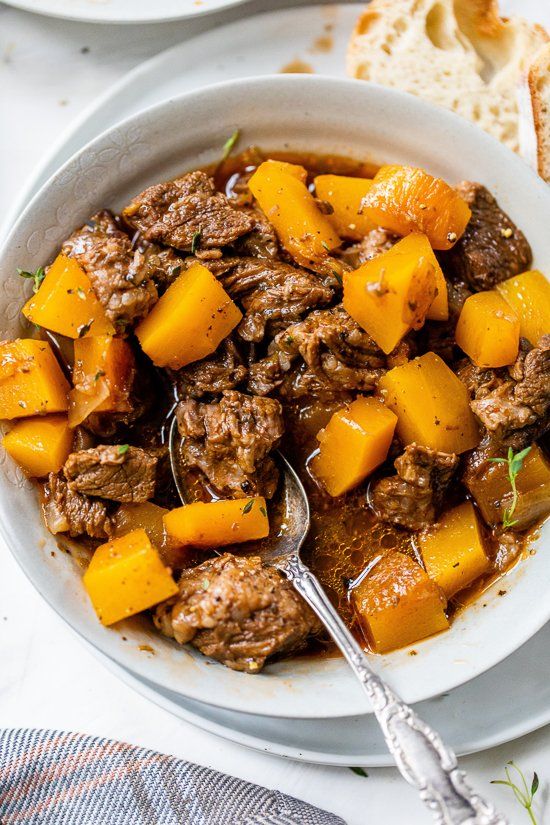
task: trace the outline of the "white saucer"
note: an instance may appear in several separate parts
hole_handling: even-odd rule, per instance
[[[61,138],[30,180],[12,212],[13,219],[41,185],[70,155],[106,128],[145,107],[185,91],[225,79],[274,73],[297,59],[308,63],[315,72],[344,77],[344,55],[350,31],[363,5],[350,5],[302,7],[252,16],[194,37],[138,66],[92,105]],[[506,661],[476,679],[445,696],[420,704],[419,711],[461,755],[492,747],[525,734],[550,723],[550,681],[548,675],[549,625]],[[101,655],[96,653],[121,679],[162,707],[202,728],[255,749],[291,758],[319,764],[381,766],[392,764],[372,716],[334,720],[284,720],[225,711],[190,700],[184,700],[140,680]],[[332,48],[323,50],[328,44],[318,38],[332,38]]]
[[[420,716],[432,725],[459,756],[475,753],[515,739],[550,723],[550,681],[548,677],[548,652],[550,648],[550,624],[506,660],[470,682],[448,693],[415,706]],[[335,766],[361,765],[367,767],[394,766],[373,715],[309,720],[276,718],[226,711],[192,700],[185,700],[175,694],[152,685],[147,680],[139,679],[93,648],[88,646],[107,668],[139,693],[175,715],[207,731],[256,750],[304,762]]]
[[[69,0],[4,0],[8,5],[28,11],[49,16],[92,23],[149,23],[189,18],[211,13],[220,9],[245,2],[245,0],[130,0]]]

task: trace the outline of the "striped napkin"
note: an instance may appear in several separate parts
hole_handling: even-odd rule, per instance
[[[341,818],[274,790],[269,790],[176,758],[116,741],[70,733],[42,730],[8,730],[0,732],[0,825],[145,825],[345,825]]]

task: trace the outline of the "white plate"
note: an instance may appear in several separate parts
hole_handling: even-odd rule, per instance
[[[355,3],[347,5],[316,5],[252,15],[235,22],[220,26],[183,42],[146,61],[128,73],[81,113],[52,147],[21,190],[4,222],[4,232],[12,224],[40,187],[68,158],[105,129],[147,107],[185,92],[225,80],[276,73],[297,60],[308,63],[316,74],[345,77],[344,60],[349,35],[363,5]]]
[[[190,93],[152,107],[105,132],[77,153],[48,181],[21,216],[2,250],[1,314],[0,333],[7,338],[21,333],[19,310],[26,284],[14,275],[17,265],[32,270],[54,255],[70,232],[98,209],[110,206],[116,210],[147,185],[218,160],[225,140],[238,126],[242,131],[241,144],[252,143],[269,148],[330,153],[393,163],[411,162],[451,181],[471,177],[487,185],[515,221],[527,229],[536,264],[544,270],[550,268],[550,250],[546,219],[549,210],[550,190],[520,159],[472,124],[414,97],[367,83],[314,76],[281,75],[233,81]],[[274,664],[254,678],[215,666],[192,650],[182,650],[159,636],[154,638],[144,620],[131,621],[125,629],[109,630],[99,625],[82,588],[80,571],[59,556],[52,560],[48,551],[55,544],[42,523],[31,484],[17,487],[18,475],[9,460],[1,466],[0,515],[9,545],[39,591],[78,632],[125,667],[164,688],[217,707],[275,717],[326,718],[367,712],[365,698],[342,660],[290,660]],[[421,655],[411,656],[406,649],[373,659],[374,665],[409,702],[420,701],[462,684],[502,660],[537,632],[550,616],[550,560],[543,548],[549,534],[549,524],[536,545],[542,550],[507,574],[505,598],[495,597],[503,583],[498,583],[454,621],[450,631],[422,642]],[[144,664],[138,644],[153,644],[158,654]],[[43,553],[35,549],[44,540]]]
[[[308,61],[317,73],[343,76],[343,57],[350,30],[362,4],[345,6],[319,6],[286,10],[247,18],[236,24],[226,25],[172,48],[141,65],[112,87],[85,112],[62,137],[29,181],[12,213],[14,218],[52,172],[80,147],[112,124],[142,108],[181,92],[225,78],[264,74],[275,71],[296,58]],[[537,728],[550,721],[550,699],[547,692],[546,666],[549,637],[542,632],[505,663],[464,687],[453,691],[448,700],[449,716],[460,718],[459,739],[449,739],[462,753],[461,741],[472,751],[492,746]],[[204,705],[193,708],[192,701],[173,703],[157,689],[153,698],[151,689],[111,662],[112,667],[151,699],[201,726],[242,743],[283,755],[331,764],[348,764],[357,749],[348,743],[346,730],[338,724],[333,739],[323,736],[321,743],[311,743],[297,719],[289,726],[282,720],[262,728],[255,717],[217,710]],[[363,764],[390,764],[381,745],[367,736],[363,744]],[[471,688],[470,702],[472,707],[491,708],[478,725],[464,711],[467,706],[461,698]],[[521,694],[531,701],[514,702],[512,690],[501,698],[503,684],[518,685],[530,674],[534,678],[522,687]],[[334,44],[330,51],[317,51],[314,41],[324,34],[332,35]],[[294,725],[299,725],[298,735],[305,738],[302,758],[294,745]],[[520,658],[522,651],[532,649],[535,655],[526,663]],[[505,667],[505,681],[487,679]],[[443,734],[447,732],[446,715],[439,725]],[[533,667],[533,662],[544,664],[541,674]],[[462,712],[454,710],[456,701],[462,701]],[[319,721],[313,724],[323,730],[328,723]],[[209,715],[213,712],[219,717],[214,721]]]
[[[550,623],[508,659],[467,684],[439,697],[415,705],[417,712],[436,729],[459,756],[486,750],[525,735],[550,723],[550,681],[548,677],[548,651],[550,647]],[[137,677],[91,648],[105,666],[129,686],[167,711],[209,732],[256,750],[299,761],[334,766],[360,765],[366,767],[393,766],[394,762],[388,752],[378,726],[372,716],[344,717],[338,719],[292,720],[231,712],[183,698]]]
[[[242,4],[246,0],[3,0],[8,5],[28,11],[53,17],[97,23],[147,23],[189,18],[210,13],[230,6]]]

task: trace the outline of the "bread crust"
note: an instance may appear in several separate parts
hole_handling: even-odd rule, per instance
[[[497,0],[373,0],[358,17],[348,48],[347,71],[351,76],[402,89],[450,109],[475,122],[515,151],[520,151],[520,111],[518,89],[527,76],[533,55],[550,40],[545,28],[516,17],[500,18]]]
[[[550,183],[550,43],[546,43],[538,52],[530,68],[527,79],[531,101],[534,127],[537,139],[537,164],[539,173],[546,181]]]

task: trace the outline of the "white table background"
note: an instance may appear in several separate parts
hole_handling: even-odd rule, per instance
[[[359,777],[344,768],[311,766],[254,752],[201,731],[148,702],[110,674],[38,596],[0,540],[0,727],[39,727],[78,731],[119,739],[175,755],[283,791],[340,814],[349,825],[419,825],[430,821],[417,797],[393,769],[368,769],[368,778]],[[88,25],[35,16],[0,4],[0,224],[24,180],[73,118],[130,68],[190,35],[210,27],[220,15],[195,21],[132,27]],[[508,789],[487,784],[491,778],[500,777],[506,760],[515,759],[527,772],[538,771],[541,781],[536,807],[539,824],[550,821],[550,807],[547,803],[550,780],[550,727],[501,747],[460,760],[478,789],[491,797],[515,823],[528,822],[525,812],[515,803]],[[509,0],[501,3],[505,12],[515,11],[550,26],[550,0]],[[223,21],[276,4],[257,1],[225,13]],[[518,696],[516,702],[529,703],[529,696]]]

